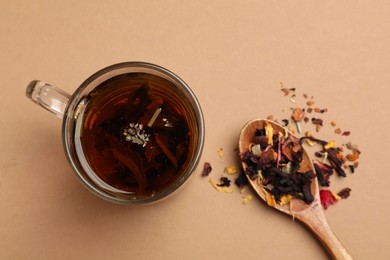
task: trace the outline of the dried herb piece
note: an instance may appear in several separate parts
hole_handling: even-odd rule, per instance
[[[228,187],[230,186],[230,182],[232,182],[226,177],[221,177],[220,180],[221,183],[219,184],[217,184],[217,186],[222,187]]]
[[[344,136],[348,136],[352,133],[349,131],[344,131],[344,133],[343,131],[341,135]]]
[[[358,150],[358,146],[353,144],[354,143],[348,142],[347,141],[346,146],[347,148],[351,150]]]
[[[351,189],[349,188],[345,188],[343,189],[338,193],[337,194],[340,198],[345,199],[347,199],[350,195]]]
[[[314,111],[318,113],[324,113],[328,111],[328,109],[327,108],[321,109],[317,107],[313,109],[315,110]]]
[[[346,156],[346,157],[348,160],[354,162],[352,161],[356,161],[359,157],[359,154],[355,152],[352,153],[347,155]]]
[[[289,135],[288,137],[281,146],[282,153],[288,160],[292,162],[299,163],[302,161],[303,149],[301,144],[299,141],[299,139],[292,135]]]
[[[290,93],[295,92],[296,89],[294,88],[288,88],[282,87],[281,90],[284,94],[286,96],[288,96]]]
[[[316,125],[316,131],[318,132],[323,125],[323,120],[318,118],[312,118],[311,120],[314,125]]]
[[[329,186],[330,182],[329,179],[332,174],[333,174],[333,170],[331,166],[321,162],[317,160],[313,160],[313,163],[316,173],[319,184],[324,187],[325,186]]]
[[[302,120],[304,118],[305,114],[304,109],[300,108],[299,109],[298,107],[293,109],[292,116],[291,116],[294,121],[298,121],[298,122]]]
[[[345,162],[345,159],[342,154],[339,148],[331,148],[326,150],[327,152],[327,158],[330,163],[330,165],[334,168],[338,175],[342,177],[346,177],[346,174],[342,167],[342,166]]]
[[[248,180],[245,175],[245,173],[241,172],[239,176],[235,179],[235,184],[240,188],[242,188],[248,184]]]
[[[344,170],[343,171],[343,166],[347,159],[343,156],[341,148],[335,147],[335,141],[327,142],[317,139],[305,136],[300,139],[301,144],[304,140],[309,139],[315,141],[321,144],[324,148],[325,149],[321,152],[317,152],[316,155],[317,156],[321,157],[323,153],[326,157],[332,168],[336,171],[338,175],[342,177],[346,177],[346,174]]]
[[[212,170],[212,167],[210,163],[209,162],[205,162],[204,165],[202,173],[202,176],[208,176]]]
[[[311,100],[306,102],[307,106],[308,106],[310,107],[314,105],[314,101]]]
[[[287,127],[289,124],[289,120],[287,119],[283,119],[282,122],[285,127]]]

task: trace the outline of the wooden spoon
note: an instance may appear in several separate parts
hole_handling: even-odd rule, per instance
[[[318,182],[316,178],[312,180],[311,189],[314,199],[314,200],[311,204],[307,204],[302,200],[298,199],[294,199],[291,201],[291,205],[286,205],[280,206],[277,202],[274,208],[292,216],[307,225],[319,239],[328,251],[333,259],[352,259],[351,255],[346,250],[334,234],[328,224],[323,211],[320,200]],[[263,119],[254,119],[246,124],[242,129],[239,140],[239,150],[241,154],[248,150],[249,145],[252,143],[257,129],[264,129],[265,123],[267,122],[272,125],[273,128],[276,133],[280,132],[285,133],[285,128],[271,120]],[[249,182],[258,195],[266,202],[266,195],[262,187],[258,184],[257,180],[252,180],[248,178]],[[305,149],[303,155],[303,163],[307,163],[314,172],[314,168]],[[246,170],[247,166],[243,161],[243,169]]]

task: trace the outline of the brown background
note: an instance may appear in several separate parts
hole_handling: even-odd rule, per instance
[[[253,118],[274,115],[277,119],[289,118],[289,107],[294,106],[280,91],[280,80],[288,87],[297,87],[297,104],[304,105],[303,92],[313,96],[319,106],[328,108],[329,112],[321,115],[326,124],[316,136],[328,140],[334,139],[340,144],[350,141],[359,145],[362,154],[357,172],[344,180],[333,176],[331,188],[337,190],[347,186],[352,188],[351,197],[326,210],[326,216],[336,234],[356,259],[390,259],[388,236],[390,229],[388,205],[389,189],[389,134],[390,34],[389,1],[98,1],[30,1],[2,0],[0,4],[0,55],[1,59],[0,118],[0,259],[306,259],[327,259],[326,255],[319,244],[302,225],[254,200],[244,206],[238,190],[231,194],[219,193],[210,186],[208,179],[200,177],[201,164],[182,190],[169,199],[153,205],[138,207],[113,205],[94,196],[77,181],[64,157],[61,140],[61,121],[25,98],[25,86],[33,79],[41,79],[56,85],[71,93],[92,73],[112,63],[139,60],[155,63],[174,71],[188,83],[197,95],[202,105],[206,123],[206,141],[201,162],[210,161],[214,167],[211,178],[218,179],[226,165],[238,165],[235,149],[239,132],[244,123]],[[352,131],[349,137],[336,136],[328,123],[334,119],[340,128]],[[221,160],[216,153],[221,146],[225,151]],[[303,127],[314,133],[313,127],[308,124]]]

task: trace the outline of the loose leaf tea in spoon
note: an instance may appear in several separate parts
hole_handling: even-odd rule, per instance
[[[239,143],[239,147],[243,168],[250,184],[259,196],[270,206],[287,214],[291,215],[306,224],[320,240],[328,251],[332,258],[337,259],[353,259],[334,234],[328,225],[320,202],[318,184],[314,168],[306,151],[298,139],[289,132],[282,126],[270,120],[262,119],[256,119],[247,123],[243,128],[240,135]]]
[[[266,195],[267,205],[284,204],[294,198],[300,199],[309,205],[314,199],[310,187],[315,174],[303,159],[303,149],[298,138],[290,134],[285,130],[282,132],[276,132],[269,121],[265,121],[264,129],[256,129],[253,139],[248,149],[241,154],[242,162],[246,164],[246,168],[245,172],[251,180],[256,180]]]

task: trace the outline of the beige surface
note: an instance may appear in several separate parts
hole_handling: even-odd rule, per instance
[[[327,255],[307,230],[290,218],[270,209],[256,199],[244,206],[238,190],[231,194],[220,194],[210,186],[207,179],[200,177],[201,165],[182,190],[169,199],[157,204],[141,207],[117,206],[101,200],[84,189],[74,176],[64,157],[60,135],[61,121],[24,98],[25,87],[31,79],[43,79],[72,93],[81,82],[98,69],[117,62],[132,60],[140,60],[159,64],[177,73],[192,87],[203,107],[206,123],[206,142],[201,162],[210,161],[214,168],[211,176],[217,180],[226,165],[237,164],[235,150],[240,129],[247,120],[272,114],[279,119],[288,117],[287,109],[293,105],[280,91],[280,80],[288,87],[297,87],[297,103],[303,104],[302,93],[313,94],[318,105],[330,109],[322,118],[328,122],[334,119],[341,128],[353,132],[349,137],[334,136],[332,127],[326,125],[317,136],[327,140],[334,139],[341,143],[352,141],[360,146],[362,154],[357,172],[345,179],[332,178],[332,186],[336,189],[347,186],[353,188],[351,197],[326,211],[327,218],[336,234],[356,259],[389,259],[388,235],[390,231],[389,212],[386,208],[389,188],[389,147],[390,22],[388,1],[75,1],[18,1],[2,0],[0,4],[0,55],[1,59],[0,148],[0,259],[306,259],[326,259]],[[223,146],[224,156],[219,160],[216,150]]]

